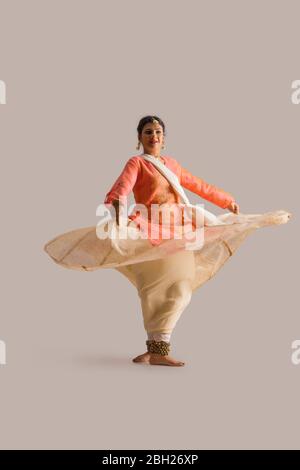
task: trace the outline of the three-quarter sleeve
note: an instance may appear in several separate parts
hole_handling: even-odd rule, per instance
[[[106,195],[104,202],[109,204],[113,201],[122,197],[126,196],[130,193],[134,186],[136,182],[138,176],[139,168],[139,163],[136,158],[133,157],[128,160],[119,176],[109,191]]]
[[[231,202],[235,202],[234,198],[231,194],[226,192],[219,188],[206,182],[202,179],[194,175],[187,170],[181,166],[180,178],[180,182],[182,186],[214,204],[224,209],[228,207]]]

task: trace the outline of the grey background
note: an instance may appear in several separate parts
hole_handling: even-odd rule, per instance
[[[300,106],[291,104],[291,82],[299,78],[300,3],[296,1],[123,1],[6,1],[0,0],[0,78],[7,84],[7,104],[0,106],[1,196],[1,299],[0,338],[7,343],[7,365],[0,367],[0,447],[7,449],[69,448],[132,449],[299,448],[299,391],[300,367],[291,364],[291,343],[300,336],[299,306],[297,297],[299,256],[299,130]],[[43,251],[44,242],[71,229],[97,224],[95,212],[128,159],[136,153],[136,127],[141,116],[155,113],[167,122],[166,155],[170,155],[195,174],[235,195],[243,213],[260,213],[281,209],[293,212],[293,220],[284,226],[263,228],[251,235],[214,278],[197,291],[171,337],[173,355],[188,362],[182,369],[132,364],[131,358],[145,350],[145,336],[138,297],[134,287],[114,269],[89,273],[66,270],[53,263]],[[220,214],[221,209],[207,203],[206,208]],[[197,196],[188,192],[193,202],[201,202]]]

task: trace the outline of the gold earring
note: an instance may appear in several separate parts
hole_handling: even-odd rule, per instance
[[[139,141],[136,147],[137,150],[141,149],[140,148],[140,141]]]

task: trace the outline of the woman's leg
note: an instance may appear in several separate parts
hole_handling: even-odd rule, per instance
[[[181,315],[190,302],[192,295],[192,283],[190,279],[181,279],[171,284],[166,290],[166,296],[164,301],[161,301],[160,305],[153,309],[150,309],[151,314],[149,316],[149,309],[143,308],[145,325],[148,335],[147,345],[148,353],[151,353],[149,359],[150,364],[157,365],[168,365],[179,366],[184,365],[184,362],[173,359],[169,354],[171,345],[170,341],[171,335]]]
[[[151,364],[174,365],[183,365],[183,361],[177,361],[169,356],[171,334],[182,313],[190,302],[192,295],[192,283],[195,273],[194,253],[191,251],[182,251],[162,259],[130,265],[136,275],[138,291],[141,301],[144,322],[144,326],[148,336],[146,343],[148,351],[134,359],[134,362],[150,362]]]

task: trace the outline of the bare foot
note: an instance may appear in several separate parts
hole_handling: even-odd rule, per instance
[[[165,355],[165,356],[159,354],[151,353],[150,356],[149,363],[152,365],[157,365],[176,366],[184,366],[185,364],[184,362],[176,360],[170,356],[169,355]]]
[[[149,363],[150,357],[150,353],[146,352],[145,353],[136,357],[132,360],[133,362],[138,363],[142,362],[143,363]]]

